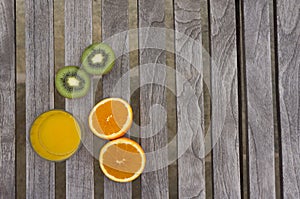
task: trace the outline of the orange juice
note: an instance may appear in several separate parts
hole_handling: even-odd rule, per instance
[[[64,111],[60,110],[51,110],[40,115],[33,123],[30,132],[30,141],[33,148],[38,155],[48,160],[53,161],[61,161],[66,159],[72,156],[77,150],[80,144],[81,136],[81,132],[80,127],[76,119],[70,114]]]

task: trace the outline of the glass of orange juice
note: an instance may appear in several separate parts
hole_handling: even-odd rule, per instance
[[[50,161],[62,161],[67,159],[73,155],[79,148],[81,141],[81,129],[79,124],[77,120],[69,113],[62,110],[52,110],[45,112],[36,118],[31,127],[29,136],[32,147],[39,156]]]

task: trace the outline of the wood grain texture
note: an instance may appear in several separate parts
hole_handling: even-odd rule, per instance
[[[279,97],[280,111],[282,158],[283,188],[283,194],[284,198],[300,198],[300,49],[300,13],[299,15],[300,5],[298,0],[283,0],[281,1],[277,1],[277,24],[278,60],[279,82]]]
[[[54,57],[53,34],[53,0],[43,0],[39,1],[29,0],[25,0],[25,8],[26,54],[26,130],[27,134],[26,151],[26,196],[28,199],[35,198],[55,198],[55,166],[54,164],[39,157],[32,149],[28,139],[31,125],[35,118],[40,114],[50,109],[54,108],[54,81]]]
[[[103,76],[103,98],[110,97],[119,97],[129,102],[130,100],[130,79],[125,75],[129,70],[129,45],[128,34],[117,34],[128,30],[128,1],[110,0],[102,0],[102,38],[103,42],[108,43],[113,49],[117,57],[114,68],[107,75]],[[112,181],[105,177],[104,180],[104,198],[110,199],[111,198],[132,198],[132,187],[131,183],[117,183]],[[129,136],[129,132],[127,132],[126,136]]]
[[[0,177],[1,175],[0,185],[1,189],[0,194],[0,199],[11,199],[15,198],[15,128],[15,94],[16,90],[15,79],[15,72],[16,68],[15,63],[15,26],[14,1],[10,0],[0,0],[0,70],[0,77],[1,81],[0,86],[0,112],[1,116],[0,123]]]
[[[66,110],[72,114],[81,121],[84,135],[82,140],[83,144],[79,151],[70,158],[66,163],[66,197],[71,199],[80,198],[94,198],[94,178],[92,150],[93,144],[93,135],[89,129],[88,125],[88,116],[90,111],[93,106],[93,88],[90,88],[90,92],[82,98],[66,100]],[[80,58],[83,51],[92,41],[92,1],[86,0],[65,0],[65,65],[75,65],[80,66]]]
[[[196,0],[175,0],[174,5],[175,31],[176,72],[179,73],[176,78],[177,98],[178,152],[179,156],[178,163],[178,194],[179,198],[205,198],[205,164],[204,131],[204,118],[203,95],[203,73],[202,50],[201,41],[202,43],[200,7],[200,1]]]
[[[139,30],[139,44],[140,52],[139,57],[140,61],[140,65],[150,64],[144,67],[140,67],[140,121],[141,125],[140,134],[144,136],[141,140],[141,144],[146,153],[147,160],[145,169],[147,172],[143,173],[141,177],[141,192],[142,198],[162,198],[164,199],[169,197],[168,182],[168,168],[163,166],[167,166],[168,156],[167,151],[164,150],[159,153],[149,153],[153,151],[158,151],[166,145],[168,141],[167,136],[167,129],[166,124],[161,114],[154,114],[158,112],[153,111],[155,107],[160,107],[166,110],[166,97],[165,91],[166,71],[164,67],[166,60],[165,50],[154,47],[157,46],[165,46],[165,37],[164,33],[156,34],[153,31],[149,32]],[[161,28],[165,27],[164,23],[165,15],[164,11],[165,5],[164,0],[155,0],[151,1],[145,0],[141,0],[138,2],[139,10],[139,28]],[[156,84],[154,82],[161,83],[161,85]],[[146,126],[149,128],[142,128]]]
[[[241,198],[239,148],[238,102],[237,75],[237,58],[236,35],[235,2],[234,0],[228,0],[224,1],[218,0],[210,0],[210,4],[211,50],[211,75],[212,119],[211,123],[212,127],[213,159],[213,180],[214,198]]]
[[[249,189],[250,198],[275,198],[275,170],[274,147],[274,133],[273,110],[272,87],[271,55],[270,34],[269,9],[269,0],[264,0],[260,1],[246,0],[243,5],[244,17],[244,27],[246,75],[247,98],[248,138],[249,164],[249,169],[250,191]]]

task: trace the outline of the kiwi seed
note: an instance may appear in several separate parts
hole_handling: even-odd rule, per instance
[[[90,86],[90,80],[89,75],[78,67],[76,66],[67,66],[62,68],[57,72],[55,80],[55,85],[58,92],[63,96],[67,98],[77,98],[82,97],[88,93]]]
[[[83,69],[87,72],[93,75],[102,75],[108,73],[112,68],[114,64],[115,59],[115,55],[114,52],[111,47],[106,44],[102,43],[95,43],[86,48],[83,53],[81,59]]]

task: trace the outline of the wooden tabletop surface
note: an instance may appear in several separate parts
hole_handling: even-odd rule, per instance
[[[91,90],[85,97],[78,99],[65,99],[65,110],[71,113],[82,121],[87,121],[88,114],[97,101],[96,93],[101,91],[101,97],[120,97],[130,102],[134,92],[139,92],[137,111],[138,122],[127,135],[138,141],[146,152],[147,162],[145,171],[138,180],[140,192],[139,196],[133,196],[134,189],[138,187],[132,183],[115,183],[96,170],[94,149],[98,147],[87,125],[85,125],[85,135],[82,148],[65,163],[65,196],[70,199],[81,198],[163,198],[220,198],[300,198],[300,0],[262,0],[258,1],[252,0],[237,1],[233,0],[151,0],[123,1],[117,0],[101,0],[101,40],[113,47],[117,57],[115,66],[111,72],[101,78],[94,78]],[[16,0],[0,0],[0,115],[0,198],[7,199],[25,197],[29,199],[56,198],[56,164],[40,158],[26,141],[26,193],[17,193],[16,138],[17,117],[16,84],[16,58]],[[27,138],[32,123],[39,114],[54,108],[55,47],[54,0],[25,0],[26,102],[26,132]],[[65,65],[80,65],[80,57],[83,50],[93,42],[93,7],[95,3],[91,0],[65,0],[64,13],[64,37]],[[174,107],[176,133],[174,138],[176,159],[171,160],[169,147],[171,140],[167,120],[171,116],[168,107]],[[129,30],[129,6],[132,2],[136,4],[137,20],[137,30]],[[138,66],[130,67],[130,53],[132,41],[138,41]],[[173,10],[172,29],[166,26],[166,8]],[[96,178],[103,178],[104,195],[97,194]],[[211,177],[205,172],[207,156],[211,158]],[[202,47],[204,33],[209,35],[208,50]],[[175,68],[167,66],[167,54],[172,54]],[[167,92],[172,92],[176,103],[168,103]],[[171,37],[174,49],[170,53],[166,40]],[[170,164],[176,165],[175,178],[170,173]],[[132,84],[132,76],[138,76],[138,86]],[[204,95],[206,86],[209,91],[209,105]],[[208,24],[208,34],[201,29],[203,23]],[[206,18],[201,15],[201,9],[207,9],[208,13]],[[208,122],[204,111],[208,111],[212,114]],[[168,85],[170,78],[174,83],[173,91]],[[175,179],[176,188],[170,187],[170,181]],[[208,186],[212,186],[212,191],[208,194]],[[209,62],[204,61],[207,54]],[[210,72],[205,73],[207,67]]]

